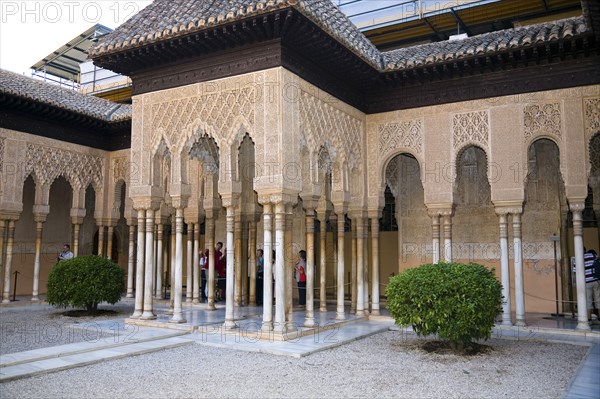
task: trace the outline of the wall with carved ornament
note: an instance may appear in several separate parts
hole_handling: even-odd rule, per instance
[[[6,129],[0,129],[0,158],[2,162],[2,187],[0,198],[0,213],[5,218],[16,219],[12,271],[19,271],[17,295],[28,295],[32,292],[35,251],[35,212],[39,211],[46,215],[43,225],[40,282],[40,292],[44,294],[47,274],[56,261],[57,256],[65,242],[72,244],[72,228],[71,209],[74,205],[73,198],[79,189],[85,192],[80,208],[85,209],[80,232],[79,255],[93,254],[97,237],[97,217],[109,219],[114,197],[107,196],[114,193],[114,189],[108,190],[119,179],[128,179],[128,150],[113,153]],[[48,189],[47,195],[38,195],[39,207],[34,210],[36,202],[36,190],[40,191],[44,186]],[[122,246],[118,249],[124,255],[119,258],[121,266],[126,267],[126,250]],[[109,174],[109,164],[114,167]]]

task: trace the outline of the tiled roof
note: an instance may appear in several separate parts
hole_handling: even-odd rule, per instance
[[[146,44],[189,34],[206,28],[220,25],[290,7],[296,9],[354,53],[378,69],[381,61],[380,52],[330,0],[156,0],[110,34],[99,39],[98,44],[89,50],[90,58],[141,46]]]
[[[460,40],[437,42],[400,49],[382,53],[384,67],[386,71],[397,71],[432,64],[450,62],[459,59],[476,56],[535,45],[541,43],[556,41],[574,36],[578,36],[588,31],[583,17],[577,17],[518,28],[492,32]]]
[[[484,34],[461,40],[430,43],[381,53],[330,0],[156,0],[110,34],[103,37],[96,46],[90,49],[90,57],[94,57],[117,52],[149,43],[188,34],[192,32],[285,8],[292,7],[300,12],[349,49],[379,71],[395,71],[485,54],[529,46],[544,42],[554,41],[580,35],[589,31],[584,17],[573,18]]]
[[[0,69],[0,94],[8,94],[20,97],[28,100],[45,104],[90,117],[107,122],[117,122],[131,119],[132,108],[131,105],[114,103],[110,101],[92,96],[82,94],[75,91],[62,88],[56,85],[45,82]]]

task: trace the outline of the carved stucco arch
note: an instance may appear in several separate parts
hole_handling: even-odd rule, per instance
[[[543,140],[548,140],[555,144],[558,150],[559,154],[559,169],[560,177],[565,185],[568,183],[565,179],[566,173],[566,164],[567,164],[561,142],[555,136],[551,135],[544,134],[540,134],[533,137],[527,141],[524,147],[524,153],[522,158],[523,166],[523,185],[527,181],[527,177],[529,174],[529,169],[528,156],[530,148],[538,141]]]
[[[596,131],[596,132],[591,134],[587,142],[586,151],[585,150],[586,156],[586,177],[588,181],[591,176],[592,168],[592,146],[596,141],[600,147],[600,132],[600,131]],[[600,148],[596,150],[600,152]],[[600,164],[599,169],[600,171]]]
[[[397,148],[397,149],[389,153],[380,161],[379,174],[377,192],[379,196],[383,197],[385,193],[385,188],[387,184],[386,178],[386,174],[388,167],[390,163],[396,156],[403,155],[408,155],[414,158],[418,162],[421,183],[423,184],[423,168],[422,166],[424,162],[423,158],[416,152],[412,149],[406,148]]]
[[[445,168],[441,171],[443,176],[452,180],[452,188],[454,193],[457,188],[457,179],[459,171],[459,161],[466,150],[473,147],[477,148],[483,151],[485,155],[486,159],[486,176],[491,189],[493,178],[491,175],[493,169],[489,152],[488,148],[480,143],[475,141],[468,141],[464,143],[464,144],[457,148],[453,155],[453,159],[451,161],[451,168]],[[449,176],[445,176],[444,170],[451,170],[453,174]]]

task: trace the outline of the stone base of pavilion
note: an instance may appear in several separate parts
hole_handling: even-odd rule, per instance
[[[274,323],[273,327],[263,326],[263,308],[255,306],[236,306],[234,313],[235,328],[228,328],[224,327],[225,317],[225,305],[216,304],[216,310],[209,310],[206,304],[193,305],[187,303],[183,305],[183,314],[184,322],[171,322],[172,315],[168,313],[168,303],[161,302],[155,306],[156,319],[147,320],[127,318],[125,324],[138,326],[163,328],[180,330],[198,334],[206,337],[214,335],[230,336],[244,340],[277,341],[291,341],[308,335],[321,336],[329,334],[334,336],[336,330],[345,325],[359,321],[364,321],[369,318],[364,315],[357,315],[346,312],[344,320],[338,320],[334,305],[326,312],[321,312],[317,309],[314,313],[314,326],[306,326],[306,309],[295,308],[292,315],[292,319],[283,326],[278,326]]]

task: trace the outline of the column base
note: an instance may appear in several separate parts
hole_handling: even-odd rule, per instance
[[[223,327],[228,330],[230,330],[238,328],[237,324],[234,321],[230,320],[225,320],[224,324],[223,322]]]
[[[312,318],[306,318],[306,319],[303,325],[304,327],[308,327],[311,328],[316,326],[316,324],[314,318],[315,317],[310,317]]]
[[[343,313],[338,312],[337,314],[336,312],[336,315],[335,319],[338,320],[345,320],[345,318],[346,320],[345,313],[341,312]]]
[[[175,315],[167,322],[177,324],[185,323],[187,322],[186,318],[185,320],[181,314],[179,315]]]
[[[525,327],[526,325],[525,321],[523,320],[517,320],[514,325],[520,327]]]
[[[153,320],[157,318],[157,316],[151,311],[144,311],[140,318],[142,320]]]
[[[263,322],[261,327],[261,331],[265,333],[269,333],[273,331],[273,327],[272,322]]]
[[[591,328],[589,322],[585,321],[579,321],[576,327],[576,330],[580,330],[587,331],[591,330]]]
[[[126,298],[134,298],[134,297],[133,293],[127,293]]]
[[[139,319],[142,315],[142,311],[140,310],[135,310],[133,314],[129,317],[132,319]]]
[[[379,308],[373,308],[371,311],[371,315],[375,316],[379,316],[380,315],[380,311]]]
[[[32,300],[30,301],[37,302],[39,301],[39,297],[38,296],[34,296],[30,299]]]
[[[194,305],[200,304],[200,302],[198,298],[194,298],[196,299],[193,299],[192,304],[196,304]]]
[[[215,311],[216,309],[216,305],[215,307],[214,303],[208,303],[206,309],[207,310],[211,311]]]
[[[326,306],[321,306],[319,310],[321,312],[327,312],[327,310]]]
[[[186,298],[185,304],[186,303],[192,303],[192,298]]]

